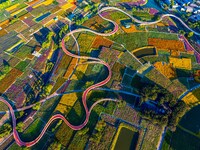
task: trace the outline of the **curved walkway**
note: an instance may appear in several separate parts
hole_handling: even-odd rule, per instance
[[[28,142],[26,142],[22,141],[16,129],[16,120],[13,108],[12,107],[4,98],[0,97],[0,101],[1,101],[7,105],[9,109],[11,115],[13,127],[13,132],[14,138],[16,142],[19,146],[25,146],[30,147],[34,145],[42,138],[46,131],[49,126],[54,120],[61,119],[72,129],[75,130],[79,130],[83,128],[88,122],[90,114],[93,108],[99,103],[105,101],[114,101],[116,102],[118,100],[109,99],[105,99],[99,100],[96,102],[88,109],[86,101],[87,99],[87,94],[92,90],[101,86],[105,85],[110,80],[111,76],[111,69],[108,63],[104,62],[103,60],[96,58],[84,56],[80,56],[75,54],[73,54],[66,49],[65,44],[65,40],[64,42],[65,37],[69,36],[73,36],[74,33],[86,32],[90,32],[101,36],[109,36],[115,34],[118,30],[118,24],[115,22],[102,16],[101,12],[109,10],[116,10],[121,12],[125,14],[135,21],[135,22],[139,23],[143,25],[149,25],[157,23],[161,21],[165,17],[172,17],[177,19],[188,29],[198,35],[200,35],[200,34],[196,32],[191,29],[179,18],[173,15],[169,14],[162,15],[160,19],[156,21],[152,22],[144,22],[137,19],[133,17],[129,14],[122,10],[118,8],[112,7],[105,7],[98,10],[98,13],[101,18],[107,21],[112,23],[114,25],[114,29],[109,33],[99,33],[95,31],[88,29],[77,29],[70,32],[62,39],[61,45],[64,52],[68,55],[75,58],[85,59],[89,60],[93,60],[93,63],[98,63],[103,65],[107,67],[109,73],[106,79],[87,88],[83,93],[82,98],[82,102],[86,113],[86,117],[84,122],[81,124],[77,126],[71,124],[63,115],[59,114],[52,116],[45,126],[40,134],[35,140]],[[54,93],[42,101],[46,101],[49,97],[53,97],[57,95],[57,93]],[[78,43],[76,43],[78,48],[79,47]]]

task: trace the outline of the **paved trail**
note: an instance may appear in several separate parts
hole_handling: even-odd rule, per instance
[[[169,14],[162,15],[160,19],[156,21],[152,22],[144,22],[137,19],[131,16],[131,15],[120,9],[115,7],[103,7],[98,10],[98,15],[103,19],[107,21],[112,23],[114,25],[114,29],[109,33],[101,33],[88,29],[78,29],[71,31],[63,38],[61,43],[62,49],[64,53],[72,57],[82,59],[91,60],[93,61],[89,63],[95,63],[105,65],[108,70],[108,75],[106,79],[87,88],[83,93],[82,97],[82,101],[86,114],[85,121],[81,124],[77,126],[74,125],[69,122],[63,115],[59,114],[52,116],[43,129],[39,136],[34,140],[29,142],[25,142],[21,140],[18,133],[16,129],[16,119],[13,108],[12,107],[3,97],[0,97],[0,101],[1,101],[7,105],[9,109],[11,115],[13,127],[13,135],[16,142],[19,146],[25,146],[30,147],[34,145],[42,138],[50,124],[55,120],[60,119],[64,121],[66,125],[68,125],[71,129],[75,130],[79,130],[83,128],[87,124],[92,110],[98,103],[106,101],[116,101],[114,102],[118,101],[114,99],[103,99],[99,100],[93,104],[90,108],[87,107],[87,103],[86,102],[88,93],[92,90],[102,86],[106,84],[111,79],[111,75],[112,73],[109,64],[100,59],[91,57],[84,56],[80,56],[75,54],[73,54],[66,49],[65,44],[65,40],[64,42],[65,37],[70,36],[74,37],[73,34],[76,33],[85,32],[89,32],[102,36],[109,36],[115,34],[118,30],[119,28],[117,23],[113,21],[102,16],[101,13],[105,11],[112,10],[120,11],[128,16],[133,20],[138,23],[144,25],[149,25],[154,24],[160,22],[163,18],[168,17],[172,17],[177,19],[188,29],[198,35],[200,35],[200,34],[194,31],[187,26],[181,19],[176,16]],[[53,93],[53,94],[42,100],[39,102],[44,102],[48,99],[49,99],[58,95],[57,93]],[[79,46],[77,41],[75,40],[79,51]],[[102,6],[101,4],[100,7]]]

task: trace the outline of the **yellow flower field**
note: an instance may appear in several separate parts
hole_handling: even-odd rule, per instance
[[[73,106],[76,101],[78,98],[76,94],[77,93],[71,93],[69,94],[63,95],[61,99],[59,104],[61,104],[69,106]]]
[[[11,6],[7,8],[6,7],[6,11],[9,11],[7,12],[11,11],[16,8],[21,4],[18,3],[16,4]]]
[[[182,100],[188,105],[193,105],[199,102],[198,98],[191,92],[187,94]]]
[[[190,70],[192,69],[191,60],[192,59],[186,58],[177,58],[169,57],[169,61],[172,65],[173,64],[174,67],[177,68],[185,69]]]

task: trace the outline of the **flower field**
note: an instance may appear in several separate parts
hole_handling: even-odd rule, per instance
[[[71,70],[69,69],[67,69],[69,65],[69,68],[71,64],[75,64],[74,61],[75,63],[77,59],[74,59],[73,57],[73,59],[69,56],[63,53],[61,57],[61,59],[55,70],[54,74],[61,74],[61,72],[67,70],[65,69],[70,70],[71,73]]]
[[[96,49],[100,47],[100,46],[109,47],[114,43],[110,40],[101,36],[96,36],[96,37],[91,47]]]
[[[72,59],[63,77],[66,79],[68,79],[73,71],[75,66],[76,66],[76,64],[78,60],[77,58],[72,58]]]
[[[78,98],[76,93],[69,93],[71,94],[67,94],[63,95],[59,103],[65,105],[69,106],[73,106],[76,101]]]
[[[78,40],[77,40],[79,44],[80,50],[81,52],[86,53],[86,54],[91,52],[91,46],[94,40],[95,40],[95,36],[87,33],[82,33],[78,36]]]
[[[183,101],[187,104],[191,106],[196,105],[198,105],[200,102],[200,88],[197,89],[187,94],[183,99]]]
[[[141,149],[144,150],[151,150],[155,149],[153,150],[157,149],[157,144],[159,141],[160,137],[162,133],[162,127],[158,125],[155,125],[149,121],[142,119],[141,124],[139,124],[143,127],[147,128],[143,141]]]
[[[16,78],[17,78],[23,74],[24,73],[19,70],[14,68],[0,81],[0,86],[1,84],[0,89],[0,93],[4,93],[8,88],[9,87],[11,86],[14,81],[15,83]]]
[[[191,59],[187,58],[179,58],[169,57],[169,60],[170,64],[173,64],[173,67],[183,69],[191,70],[192,68]]]
[[[134,70],[138,69],[141,65],[136,58],[133,57],[130,53],[127,52],[123,53],[121,56],[120,54],[119,62],[123,64],[124,65],[128,66],[132,69]]]
[[[110,65],[111,69],[112,67],[117,60],[120,53],[119,51],[112,49],[104,47],[103,46],[99,55],[99,58],[104,60]]]
[[[154,65],[154,67],[167,77],[169,79],[177,78],[175,77],[177,76],[176,73],[175,68],[171,65],[173,64],[169,64],[161,62],[156,62]]]
[[[181,51],[185,51],[184,44],[182,41],[174,40],[159,39],[157,38],[149,38],[148,40],[148,44],[151,45],[152,45],[159,49],[165,49],[174,50]]]
[[[114,113],[113,116],[116,116],[114,117],[119,118],[126,121],[136,125],[140,124],[139,123],[140,117],[137,111],[135,110],[130,106],[126,105],[125,108],[117,108]]]
[[[178,80],[180,79],[176,79],[172,81],[172,85],[171,83],[167,88],[168,91],[172,93],[175,97],[178,97],[186,91],[187,91],[187,87],[182,83]]]
[[[159,85],[165,88],[169,86],[171,83],[171,81],[162,74],[156,69],[155,68],[153,69],[146,74],[145,76],[146,76],[148,81],[145,82],[147,82],[154,83]],[[145,80],[147,79],[142,79]]]

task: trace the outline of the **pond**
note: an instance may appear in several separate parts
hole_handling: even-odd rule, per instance
[[[136,147],[139,135],[139,132],[135,132],[127,128],[123,127],[122,127],[116,143],[114,150],[134,150]]]

